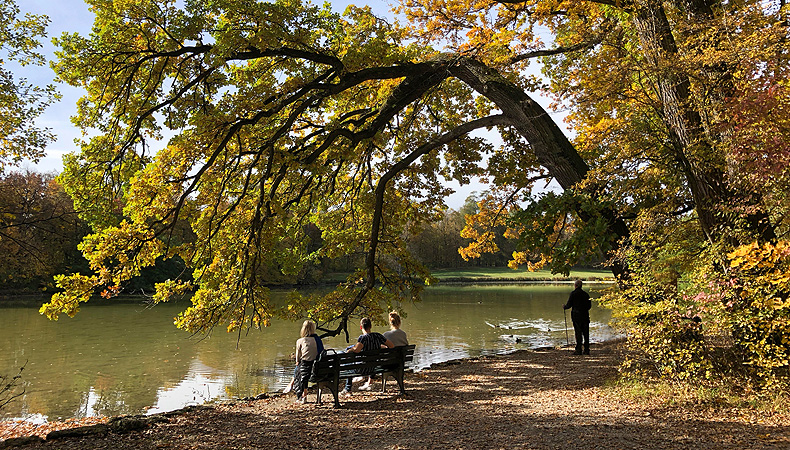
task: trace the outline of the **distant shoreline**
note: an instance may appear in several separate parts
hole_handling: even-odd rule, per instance
[[[483,284],[490,285],[523,284],[527,285],[552,284],[569,284],[577,279],[573,277],[564,277],[550,278],[536,277],[532,278],[522,277],[518,278],[498,277],[446,277],[439,278],[437,283],[432,284],[427,287],[435,287],[445,285]],[[50,299],[52,293],[21,293],[0,293],[0,308],[33,307],[39,307]],[[86,305],[104,305],[140,303],[145,294],[124,294],[110,299],[98,297],[90,300]],[[339,281],[328,281],[323,283],[304,285],[281,285],[269,287],[274,291],[281,290],[304,289],[325,288],[335,286]],[[583,279],[588,284],[615,284],[615,279],[604,277],[599,278],[592,277]],[[177,303],[184,300],[176,300],[169,303]]]
[[[577,279],[572,277],[547,279],[545,278],[493,278],[485,277],[481,278],[467,277],[452,277],[448,278],[441,278],[437,284],[453,283],[462,284],[479,284],[483,283],[490,284],[567,284],[572,283]],[[614,278],[610,279],[602,278],[598,279],[594,278],[588,278],[583,280],[587,283],[615,283]]]

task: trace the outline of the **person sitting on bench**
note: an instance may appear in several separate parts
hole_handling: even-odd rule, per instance
[[[297,369],[294,376],[295,376],[293,389],[296,395],[296,401],[306,403],[306,390],[314,362],[317,357],[323,350],[323,345],[321,339],[315,334],[316,326],[314,322],[308,319],[304,321],[300,332],[301,338],[296,341],[296,357]]]
[[[356,344],[349,348],[347,351],[356,353],[384,348],[393,348],[394,344],[380,333],[371,331],[372,323],[370,318],[365,317],[360,320],[360,329],[362,330],[363,334],[359,336]],[[348,395],[351,391],[353,381],[350,377],[346,382],[344,393]],[[370,375],[368,374],[362,373],[362,375]]]
[[[393,342],[394,346],[405,346],[409,345],[407,336],[405,332],[400,329],[401,323],[401,316],[395,311],[389,312],[389,321],[391,326],[391,330],[383,333],[383,336]]]

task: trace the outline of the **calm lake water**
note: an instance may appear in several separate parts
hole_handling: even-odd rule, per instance
[[[130,303],[104,306],[84,306],[75,318],[50,322],[34,308],[0,309],[0,372],[11,376],[26,363],[22,378],[26,391],[23,397],[5,407],[2,418],[23,418],[36,421],[55,420],[76,417],[164,412],[211,400],[244,397],[280,390],[289,382],[293,368],[292,354],[301,323],[276,322],[269,328],[242,336],[237,348],[237,335],[218,330],[208,337],[195,337],[174,327],[173,318],[185,306],[164,304],[151,308]],[[426,289],[421,303],[405,306],[406,315],[402,328],[417,347],[412,366],[416,371],[437,362],[484,354],[509,352],[517,349],[566,344],[565,324],[562,306],[572,289],[571,285],[520,285],[450,285]],[[591,313],[591,341],[610,340],[609,312],[598,308],[594,301]],[[347,345],[343,337],[324,340],[328,348],[342,349]],[[568,313],[570,343],[575,339]],[[351,328],[351,340],[356,340],[356,328]],[[590,285],[593,297],[600,286]],[[387,328],[374,326],[374,331],[384,332]]]

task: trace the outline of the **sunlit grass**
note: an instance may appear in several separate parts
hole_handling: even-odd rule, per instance
[[[479,280],[494,279],[535,280],[572,280],[576,279],[589,280],[609,280],[613,278],[611,272],[604,270],[585,269],[583,270],[574,270],[567,276],[560,274],[553,274],[547,270],[542,270],[531,272],[523,269],[517,270],[513,270],[507,267],[483,267],[479,268],[449,269],[437,269],[433,271],[433,275],[442,280],[451,279],[466,278]]]
[[[589,281],[614,281],[611,271],[590,269],[574,270],[567,276],[560,274],[553,274],[547,270],[542,270],[531,272],[524,269],[514,270],[507,267],[478,267],[480,268],[446,269],[432,269],[432,275],[442,281],[461,281],[465,282],[498,281],[568,281],[578,279]],[[324,277],[324,281],[331,282],[343,282],[348,274],[342,273],[329,273]]]
[[[625,399],[659,408],[664,407],[684,407],[721,409],[726,408],[745,410],[787,413],[790,412],[790,395],[786,392],[771,392],[750,390],[723,380],[716,382],[702,382],[698,380],[686,382],[673,382],[665,380],[649,378],[640,379],[626,378],[620,378],[610,387],[616,394]]]

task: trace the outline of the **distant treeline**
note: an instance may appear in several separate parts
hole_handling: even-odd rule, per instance
[[[55,174],[30,171],[19,171],[4,173],[0,178],[0,302],[7,304],[12,296],[19,296],[18,300],[31,299],[46,299],[54,289],[54,275],[64,273],[90,273],[89,265],[78,249],[79,244],[85,236],[91,232],[90,227],[75,212],[72,201],[58,182]],[[124,288],[130,292],[153,288],[153,284],[183,272],[184,265],[178,261],[166,261],[144,271],[143,275]]]
[[[6,303],[12,295],[32,295],[45,299],[54,289],[54,276],[63,273],[91,273],[77,246],[91,230],[74,209],[73,202],[52,173],[40,173],[28,170],[4,173],[0,178],[0,302]],[[505,267],[516,244],[502,237],[503,230],[497,230],[497,243],[501,251],[466,262],[457,250],[469,242],[460,235],[465,223],[465,215],[477,212],[476,197],[470,196],[460,210],[448,209],[441,220],[425,226],[406,238],[409,250],[417,260],[431,269],[446,268]],[[268,274],[272,285],[297,285],[327,282],[327,274],[352,271],[363,264],[363,252],[358,255],[335,259],[322,259],[318,264],[295,276],[287,276],[276,273]],[[132,294],[152,291],[154,283],[184,275],[185,266],[179,259],[160,262],[124,287],[123,292]],[[320,247],[320,230],[315,230],[315,245]]]

